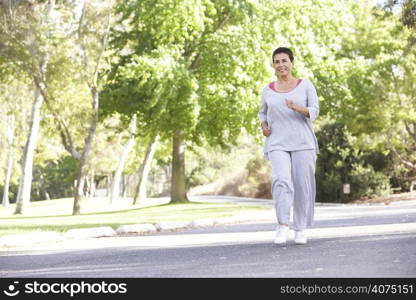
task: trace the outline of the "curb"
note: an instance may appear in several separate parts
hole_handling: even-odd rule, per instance
[[[107,226],[105,227],[95,227],[91,228],[73,229],[68,230],[67,232],[62,235],[66,238],[70,238],[74,239],[75,238],[82,239],[87,238],[104,237],[108,237],[115,236],[117,233],[111,227]]]
[[[117,228],[116,232],[117,234],[136,233],[149,233],[156,232],[158,231],[157,227],[153,224],[141,223],[143,224],[136,224],[122,225]]]
[[[78,240],[94,238],[121,236],[127,234],[145,234],[161,232],[174,231],[185,229],[208,227],[219,225],[226,225],[259,221],[266,221],[273,220],[274,216],[273,211],[264,211],[237,216],[212,219],[200,219],[184,222],[164,222],[152,224],[148,223],[121,225],[115,230],[109,226],[71,229],[63,233],[53,231],[37,232],[22,234],[0,236],[0,249],[3,247],[7,248],[11,247],[22,246],[46,242],[58,242],[67,239],[74,239]]]

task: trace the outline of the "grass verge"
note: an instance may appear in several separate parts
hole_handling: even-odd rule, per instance
[[[197,202],[170,204],[163,203],[163,201],[156,201],[148,203],[144,205],[131,205],[131,199],[120,199],[116,205],[110,205],[107,198],[93,198],[83,203],[83,214],[74,216],[72,214],[72,198],[63,198],[54,200],[31,202],[29,212],[24,215],[14,215],[15,205],[6,208],[0,207],[0,236],[14,234],[19,234],[28,233],[34,231],[51,231],[64,232],[70,229],[104,226],[110,226],[114,229],[121,225],[147,223],[176,222],[189,221],[197,219],[230,217],[249,212],[263,210],[267,209],[267,207],[256,205],[248,205],[229,203],[209,203]]]

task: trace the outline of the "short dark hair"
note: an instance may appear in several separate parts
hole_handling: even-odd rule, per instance
[[[291,49],[286,47],[280,47],[276,49],[275,49],[272,55],[272,62],[274,62],[274,56],[279,53],[286,53],[289,57],[290,60],[293,64],[294,58],[294,57],[293,53]]]

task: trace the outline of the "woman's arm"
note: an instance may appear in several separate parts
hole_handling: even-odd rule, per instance
[[[309,111],[309,113],[311,121],[315,120],[318,117],[320,109],[319,105],[319,101],[316,90],[314,86],[311,82],[307,81],[307,108]]]
[[[292,109],[292,110],[301,114],[308,118],[310,118],[309,108],[301,106],[294,103],[293,100],[287,99],[286,98],[286,103],[288,108]]]
[[[268,108],[266,100],[264,94],[264,90],[262,93],[260,106],[259,113],[259,117],[261,124],[262,131],[264,136],[266,136],[266,137],[270,135],[271,131],[268,125],[267,116],[267,112]]]
[[[315,87],[314,87],[312,83],[308,82],[307,83],[307,105],[306,107],[298,105],[293,102],[293,100],[287,99],[286,100],[287,107],[299,113],[308,118],[312,121],[316,119],[319,114],[319,102]]]

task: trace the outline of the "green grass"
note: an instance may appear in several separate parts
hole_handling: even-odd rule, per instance
[[[82,202],[82,215],[72,216],[72,210],[73,198],[66,198],[54,200],[31,202],[28,212],[24,215],[14,215],[15,205],[11,205],[8,208],[0,207],[0,236],[14,234],[20,234],[35,231],[51,231],[64,232],[73,228],[82,228],[104,226],[110,226],[114,229],[121,225],[130,224],[190,221],[196,219],[229,217],[248,212],[268,209],[263,206],[233,204],[229,203],[208,203],[196,202],[172,204],[156,204],[149,203],[149,206],[139,205],[135,206],[131,204],[132,200],[127,198],[120,199],[117,206],[108,204],[108,198],[95,198]]]

